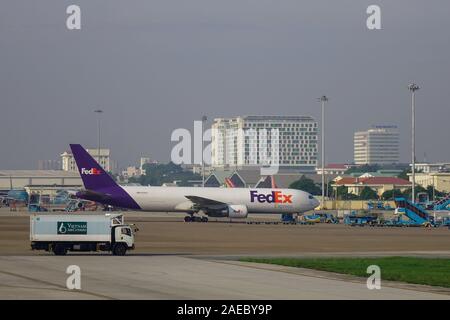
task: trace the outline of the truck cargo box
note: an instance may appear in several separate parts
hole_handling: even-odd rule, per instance
[[[66,214],[33,214],[30,219],[30,241],[55,241],[66,242],[64,241],[74,242],[78,241],[83,242],[100,242],[104,241],[106,242],[111,240],[111,227],[119,225],[123,225],[123,215],[119,214],[90,215]]]

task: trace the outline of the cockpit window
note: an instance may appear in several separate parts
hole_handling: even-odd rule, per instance
[[[310,199],[314,199],[314,196],[310,195],[307,197]]]

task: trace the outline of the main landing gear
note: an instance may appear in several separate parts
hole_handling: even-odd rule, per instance
[[[185,216],[184,221],[187,222],[208,222],[208,218],[203,216],[202,217],[191,215],[187,215],[189,216]]]

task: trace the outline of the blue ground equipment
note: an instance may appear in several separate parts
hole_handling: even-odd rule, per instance
[[[281,217],[282,222],[285,223],[295,223],[295,219],[293,214],[282,214]]]
[[[410,219],[408,220],[403,220],[399,217],[398,223],[405,225],[430,226],[434,225],[432,218],[425,209],[421,206],[413,203],[409,201],[403,197],[399,197],[394,199],[397,207],[396,212],[404,215]]]
[[[377,216],[368,214],[369,213],[358,213],[355,211],[353,211],[349,214],[344,216],[344,224],[345,224],[353,226],[358,226],[373,225],[377,224],[378,218]]]
[[[13,201],[25,203],[25,204],[28,203],[29,198],[28,193],[24,190],[26,189],[14,189],[9,191],[8,191],[6,196],[5,198],[9,203]]]
[[[318,213],[318,214],[320,217],[320,222],[323,223],[327,223],[338,224],[339,222],[339,221],[333,214],[324,212],[325,213]]]
[[[320,223],[320,215],[316,214],[312,214],[310,215],[304,215],[302,216],[305,222],[313,224],[316,223]]]
[[[362,217],[347,215],[344,219],[344,223],[348,225],[356,226],[371,225],[375,223],[376,219],[376,217],[366,216],[360,216]]]
[[[433,209],[436,210],[447,210],[447,208],[450,204],[450,193],[443,198],[435,202],[434,203]]]
[[[367,204],[368,211],[369,210],[375,210],[373,209],[380,210],[390,210],[392,209],[389,204],[390,203],[383,203],[383,201],[379,201],[375,202],[369,201]]]

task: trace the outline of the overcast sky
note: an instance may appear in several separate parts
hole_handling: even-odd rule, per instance
[[[97,142],[95,108],[102,108],[102,144],[111,148],[113,158],[122,166],[135,163],[140,155],[148,155],[157,160],[168,161],[173,144],[170,140],[171,132],[178,127],[193,130],[193,122],[205,114],[210,118],[252,114],[310,115],[320,120],[320,108],[316,98],[325,93],[330,99],[327,112],[327,162],[347,162],[353,160],[353,132],[379,124],[398,125],[401,137],[401,161],[410,161],[410,100],[407,84],[416,81],[422,88],[417,95],[417,159],[422,161],[426,152],[428,161],[450,161],[450,62],[450,2],[446,0],[417,1],[407,0],[386,1],[322,0],[109,0],[69,1],[1,0],[0,5],[0,169],[35,169],[39,159],[57,159],[70,143],[80,143],[87,147],[95,147]],[[382,30],[369,31],[366,27],[366,8],[371,4],[381,5]],[[81,31],[69,31],[66,27],[66,7],[74,3],[81,7]]]

